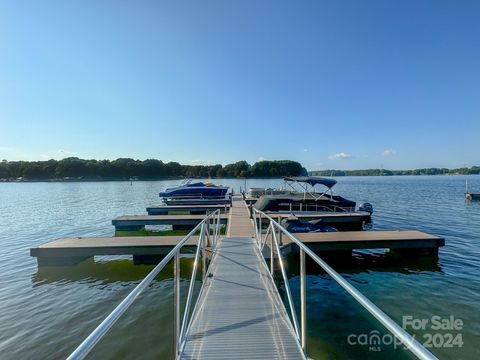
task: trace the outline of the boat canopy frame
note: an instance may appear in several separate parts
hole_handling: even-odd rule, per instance
[[[319,177],[305,176],[299,177],[284,177],[283,179],[286,185],[287,185],[295,191],[298,191],[293,184],[297,184],[299,186],[303,189],[304,198],[306,200],[307,194],[315,200],[318,200],[328,193],[330,193],[330,200],[334,199],[333,198],[333,192],[332,187],[338,182],[334,179],[330,178]],[[315,186],[319,184],[324,185],[327,189],[319,195],[315,192]]]

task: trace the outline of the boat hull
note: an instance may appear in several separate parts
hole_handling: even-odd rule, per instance
[[[191,184],[174,188],[169,188],[164,192],[160,192],[159,196],[163,198],[199,198],[203,199],[218,198],[224,198],[229,188],[225,187],[212,185],[208,186],[201,183]]]

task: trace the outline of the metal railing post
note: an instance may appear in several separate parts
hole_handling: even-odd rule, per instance
[[[220,212],[218,212],[217,217],[217,236],[219,235],[220,231],[220,227],[221,223],[220,218]]]
[[[195,282],[196,275],[201,248],[202,242],[204,239],[205,223],[202,223],[200,234],[200,238],[198,244],[194,262],[190,284],[186,302],[184,310],[183,318],[180,333],[180,343],[182,343],[188,325],[187,321],[189,317],[190,307],[193,294],[193,290]]]
[[[257,243],[257,245],[259,245],[258,236],[258,231],[257,220],[257,216],[255,210],[252,210],[252,217],[254,224],[255,235],[255,239]]]
[[[261,239],[262,231],[262,215],[263,214],[259,213],[259,235]]]
[[[273,225],[272,227],[270,223],[269,225],[266,232],[264,238],[263,236],[263,240],[261,236],[260,237],[260,241],[261,239],[260,245],[259,247],[261,251],[262,251],[264,247],[267,243],[268,241],[268,237],[271,232],[274,231]]]
[[[284,245],[282,243],[283,236],[282,236],[283,234],[280,228],[278,228],[278,236],[279,244],[280,246]],[[280,225],[281,220],[280,216],[279,218],[278,216],[278,222]]]
[[[180,252],[176,252],[174,259],[174,285],[175,307],[175,356],[178,356],[180,348],[180,325],[181,327],[180,320],[180,311],[181,313],[180,304]]]
[[[200,243],[199,241],[199,247],[200,245],[202,249],[201,253],[202,259],[202,281],[205,281],[206,271],[206,249],[205,251],[206,239],[204,235],[201,239]],[[210,232],[209,231],[209,227],[207,224],[206,229],[206,231]],[[208,244],[208,239],[207,242]]]
[[[306,339],[307,335],[306,330],[306,323],[307,319],[306,314],[306,272],[305,253],[303,249],[300,249],[300,291],[301,313],[301,346],[306,354]]]
[[[270,248],[271,246],[270,253],[270,270],[272,277],[274,273],[274,246],[273,241],[274,237],[273,234],[273,230],[271,235],[271,239]],[[269,225],[272,226],[272,223]]]
[[[220,211],[214,218],[214,238],[213,243],[214,241],[213,248],[214,249],[215,249],[217,244],[218,236],[219,221],[219,217]]]
[[[275,246],[278,257],[278,261],[284,282],[285,290],[287,297],[289,305],[290,311],[295,332],[298,340],[300,340],[300,335],[296,312],[293,301],[287,275],[285,269],[279,246],[274,229],[272,229],[272,239]],[[273,222],[272,225],[273,227]]]
[[[206,229],[207,239],[206,245],[208,246],[210,245],[211,247],[210,234],[210,225],[209,221],[206,221],[205,224]]]

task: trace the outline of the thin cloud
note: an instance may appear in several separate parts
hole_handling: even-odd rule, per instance
[[[334,154],[327,157],[331,160],[343,160],[350,159],[354,157],[353,155],[346,153],[342,152],[340,153]]]
[[[391,156],[393,156],[397,154],[396,150],[391,149],[387,149],[382,152],[382,156],[386,157]]]

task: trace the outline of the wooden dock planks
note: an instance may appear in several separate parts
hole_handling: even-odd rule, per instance
[[[314,250],[342,250],[365,249],[383,248],[396,249],[435,249],[445,245],[445,240],[440,237],[419,231],[351,231],[347,232],[337,232],[297,233],[293,234],[296,238],[306,244]],[[292,241],[287,237],[283,237],[282,246],[288,246]]]
[[[84,238],[80,237],[74,238],[64,238],[55,240],[30,249],[30,255],[36,257],[54,257],[71,256],[88,257],[98,255],[163,255],[168,253],[185,236],[140,236],[138,237],[92,237]],[[198,240],[198,236],[192,236],[187,242],[186,246],[195,246]]]

